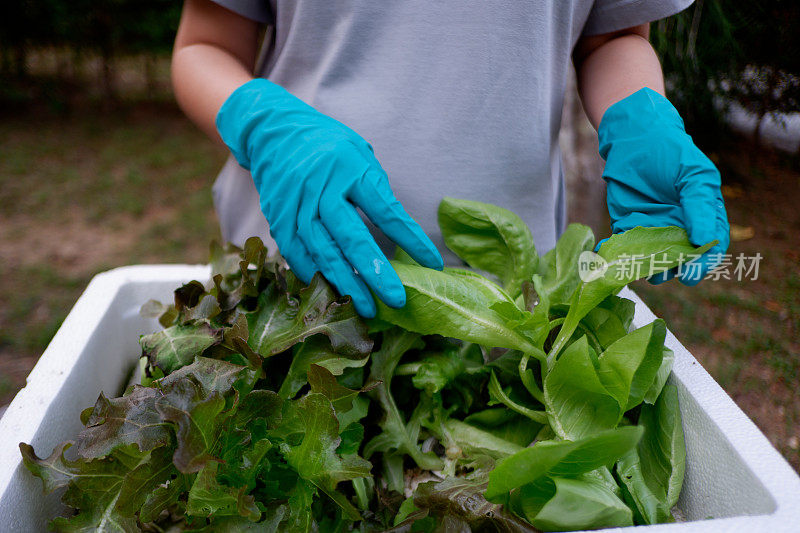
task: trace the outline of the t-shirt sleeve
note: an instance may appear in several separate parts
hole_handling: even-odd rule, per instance
[[[273,23],[273,15],[270,7],[269,0],[211,0],[215,3],[247,18],[263,23]]]
[[[677,13],[688,7],[695,0],[595,0],[582,32],[583,36],[597,35],[616,31],[661,19]]]

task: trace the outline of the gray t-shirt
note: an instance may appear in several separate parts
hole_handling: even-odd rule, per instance
[[[607,33],[662,18],[686,8],[693,0],[399,0],[213,0],[235,12],[274,27],[273,37],[258,74],[280,85],[299,98],[352,128],[371,144],[399,201],[439,247],[447,263],[455,264],[455,256],[445,249],[437,223],[437,205],[446,196],[489,202],[513,210],[530,226],[540,254],[552,248],[566,223],[565,195],[558,140],[564,91],[572,51],[580,36]],[[241,245],[250,235],[260,235],[274,249],[250,175],[230,158],[214,184],[214,197],[224,239]],[[375,229],[376,239],[387,252],[394,247]]]

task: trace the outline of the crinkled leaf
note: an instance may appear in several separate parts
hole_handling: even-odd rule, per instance
[[[316,336],[308,339],[302,343],[295,345],[290,368],[278,392],[282,398],[293,398],[308,380],[307,372],[310,365],[315,364],[325,368],[335,375],[341,375],[346,368],[359,368],[364,366],[369,359],[369,355],[354,359],[347,358],[333,350],[326,336]]]
[[[266,427],[270,429],[276,428],[281,421],[281,409],[283,402],[281,398],[274,392],[268,390],[258,389],[250,392],[240,401],[233,417],[233,421],[234,427],[241,428],[248,428],[251,423],[258,419],[263,419]]]
[[[219,441],[221,449],[220,455],[222,463],[217,472],[217,477],[220,482],[230,487],[245,488],[247,493],[253,489],[263,469],[268,466],[266,456],[273,446],[272,442],[265,436],[267,431],[264,424],[254,423],[251,426],[252,431],[240,429],[230,429],[222,434]]]
[[[249,336],[249,332],[246,313],[240,312],[236,312],[232,321],[232,326],[224,328],[222,345],[226,348],[242,355],[248,360],[250,366],[254,369],[260,369],[264,360],[247,344]]]
[[[494,274],[513,298],[521,293],[522,283],[531,279],[531,275],[536,272],[539,260],[530,230],[520,217],[506,209],[482,202],[445,198],[439,203],[438,214],[438,221],[446,246],[474,268]]]
[[[307,287],[299,291],[298,299],[282,290],[276,281],[259,295],[259,308],[257,312],[248,315],[249,335],[249,343],[262,356],[267,357],[283,351],[313,335],[322,334],[329,338],[334,351],[350,357],[367,355],[371,349],[372,342],[367,335],[367,327],[357,314],[350,299],[337,299],[332,288],[318,272]]]
[[[188,495],[186,513],[191,516],[203,517],[218,516],[242,516],[252,521],[257,521],[261,514],[252,495],[246,494],[246,487],[236,488],[217,482],[217,471],[220,463],[210,462],[205,465],[196,476]]]
[[[171,383],[169,388],[164,390],[164,395],[156,401],[155,408],[163,420],[175,423],[177,446],[173,458],[174,463],[178,470],[185,474],[197,472],[210,460],[215,460],[211,453],[224,417],[219,416],[225,407],[225,399],[218,392],[206,393],[201,384],[191,377]]]
[[[285,521],[281,525],[279,531],[289,533],[304,533],[315,530],[316,524],[311,508],[314,496],[317,492],[315,485],[301,478],[290,493],[288,501],[289,512]]]
[[[323,394],[312,393],[292,403],[289,417],[295,419],[303,431],[302,441],[297,445],[288,445],[284,455],[289,465],[293,467],[303,479],[311,482],[340,505],[348,517],[353,520],[360,520],[360,515],[342,493],[336,491],[336,486],[340,481],[369,476],[371,464],[360,457],[355,455],[340,456],[335,452],[340,442],[338,422],[330,401]]]
[[[163,511],[173,506],[178,503],[180,495],[190,489],[184,475],[179,475],[164,485],[157,487],[148,495],[139,512],[140,522],[145,523],[155,521]]]
[[[86,428],[81,431],[76,439],[78,455],[87,459],[104,457],[117,448],[134,443],[140,451],[149,451],[170,443],[171,430],[169,424],[165,423],[155,409],[156,400],[162,396],[158,389],[138,386],[134,386],[129,395],[117,398],[108,399],[101,393],[85,422]]]
[[[116,505],[117,511],[126,516],[131,516],[140,510],[150,494],[158,487],[178,473],[172,462],[172,448],[164,447],[151,451],[149,460],[139,464],[126,475],[125,480],[121,488],[120,495]]]
[[[525,533],[530,531],[530,526],[504,510],[501,505],[487,501],[483,495],[486,485],[485,476],[474,476],[478,478],[450,477],[438,482],[428,482],[419,485],[413,495],[414,506],[422,510],[427,510],[430,515],[436,518],[439,525],[438,531],[479,531],[488,530]],[[461,529],[447,529],[455,525]]]
[[[286,505],[278,505],[269,508],[265,514],[267,516],[259,522],[253,522],[246,518],[241,516],[223,516],[211,519],[205,527],[185,530],[186,533],[282,533],[288,530],[282,529],[281,522],[287,515],[288,511]]]
[[[617,472],[626,489],[626,496],[630,498],[644,523],[651,524],[672,521],[670,510],[676,503],[683,483],[685,468],[685,446],[677,390],[674,386],[669,385],[664,388],[655,405],[643,404],[639,418],[639,424],[644,430],[644,435],[637,447],[626,454],[617,462]]]
[[[400,309],[391,308],[378,301],[377,318],[411,331],[422,334],[437,334],[475,343],[489,347],[499,347],[531,351],[533,347],[529,340],[507,325],[508,317],[492,309],[493,304],[507,302],[514,306],[513,300],[499,287],[484,277],[470,271],[448,268],[441,271],[399,263],[392,264],[406,289],[406,305]],[[519,309],[519,315],[523,317],[523,311]]]
[[[64,451],[70,447],[72,443],[66,442],[57,447],[47,459],[41,459],[36,456],[31,446],[21,443],[20,448],[25,466],[35,475],[43,480],[45,493],[63,487],[68,487],[61,500],[66,504],[79,509],[78,513],[68,518],[59,517],[51,522],[51,527],[60,531],[139,532],[135,517],[122,515],[117,508],[121,492],[126,481],[126,476],[139,465],[125,463],[113,457],[89,461],[81,459],[73,461],[66,459],[63,455]],[[144,454],[140,460],[141,465],[149,460],[149,454]]]
[[[503,502],[510,491],[521,486],[536,483],[547,477],[575,477],[583,473],[611,464],[636,446],[642,435],[642,428],[635,426],[627,426],[596,433],[586,438],[574,441],[543,441],[536,444],[500,461],[496,467],[489,475],[489,483],[485,496],[490,501]]]
[[[616,426],[624,412],[617,401],[604,387],[598,375],[592,358],[597,356],[591,353],[585,335],[568,346],[544,380],[544,396],[551,427],[559,437],[571,440],[579,439]]]
[[[201,386],[204,391],[209,394],[215,392],[227,396],[234,388],[241,394],[247,394],[254,384],[258,373],[246,367],[220,360],[203,357],[197,357],[194,362],[171,373],[158,381],[162,389],[168,389],[178,382],[191,379]]]
[[[206,349],[222,342],[223,332],[222,328],[214,328],[207,323],[185,325],[176,325],[155,333],[140,337],[140,343],[143,351],[152,365],[157,367],[167,374],[181,367],[190,363]]]
[[[184,313],[187,309],[198,305],[202,297],[206,292],[204,284],[196,280],[193,280],[174,290],[174,303],[175,307],[180,313]]]
[[[315,364],[309,366],[308,375],[308,382],[313,392],[322,394],[330,401],[337,415],[348,411],[352,408],[354,399],[361,393],[372,389],[378,386],[379,382],[373,382],[366,387],[359,390],[354,390],[343,386],[337,381],[335,376],[327,369]]]

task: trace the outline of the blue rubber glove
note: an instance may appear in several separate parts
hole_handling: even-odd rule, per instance
[[[598,129],[600,155],[606,160],[603,176],[607,183],[607,202],[612,224],[612,233],[620,233],[636,226],[659,227],[674,225],[685,228],[692,245],[700,246],[714,240],[720,242],[693,262],[694,266],[682,268],[679,280],[687,285],[695,285],[720,262],[729,245],[729,226],[720,187],[720,174],[714,165],[695,145],[685,130],[680,114],[665,97],[648,88],[644,88],[610,106],[604,114]],[[651,283],[659,284],[676,276],[676,268],[649,278]]]
[[[416,222],[412,220],[391,191],[386,174],[374,156],[371,146],[356,133],[339,122],[317,111],[277,85],[265,79],[254,79],[238,88],[223,104],[216,118],[217,130],[241,166],[251,171],[260,199],[260,206],[281,253],[294,273],[307,284],[318,270],[343,295],[350,295],[360,315],[374,317],[376,308],[370,289],[390,307],[403,307],[406,299],[404,287],[357,212],[357,206],[390,238],[422,265],[438,269],[444,267],[441,255]]]

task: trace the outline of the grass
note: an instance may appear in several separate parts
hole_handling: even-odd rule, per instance
[[[188,121],[173,104],[123,105],[111,114],[93,106],[67,115],[39,111],[6,117],[0,125],[0,335],[0,405],[8,402],[71,308],[94,274],[117,266],[139,263],[198,263],[207,261],[208,242],[220,235],[212,204],[211,185],[227,154],[224,148],[213,144]],[[25,361],[28,368],[18,369],[19,361]]]

